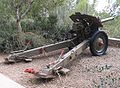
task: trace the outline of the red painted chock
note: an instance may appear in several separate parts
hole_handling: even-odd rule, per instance
[[[36,70],[32,68],[27,68],[29,69],[25,69],[25,71],[23,71],[28,73],[35,74],[39,72],[37,71]]]

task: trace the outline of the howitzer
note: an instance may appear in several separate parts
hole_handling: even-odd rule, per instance
[[[70,17],[73,22],[72,30],[68,31],[65,36],[64,41],[59,42],[54,44],[47,45],[40,47],[29,50],[24,51],[11,54],[8,58],[5,59],[5,62],[9,63],[13,62],[26,61],[32,61],[33,58],[31,57],[36,56],[42,54],[51,52],[57,50],[62,49],[61,53],[59,57],[56,61],[46,65],[47,66],[40,71],[37,71],[37,72],[33,69],[27,69],[24,71],[33,74],[38,77],[43,78],[51,78],[55,77],[56,73],[59,72],[67,73],[70,70],[66,69],[65,70],[66,65],[70,63],[72,61],[81,53],[88,47],[90,47],[90,50],[93,55],[95,55],[99,56],[105,54],[106,51],[108,46],[108,38],[107,34],[103,31],[101,30],[103,27],[102,23],[109,21],[114,19],[114,17],[112,17],[101,20],[100,19],[93,16],[88,15],[84,14],[79,13],[81,12],[76,12],[76,13],[71,15]],[[64,49],[65,49],[68,48],[69,50],[68,52],[64,54]]]

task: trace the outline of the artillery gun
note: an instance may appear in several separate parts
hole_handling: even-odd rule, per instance
[[[70,70],[65,68],[67,64],[68,64],[72,61],[81,53],[87,48],[90,47],[90,50],[92,54],[96,56],[100,56],[106,53],[106,51],[108,47],[108,38],[107,34],[104,31],[100,30],[104,28],[103,27],[102,23],[113,20],[114,18],[115,17],[111,17],[101,20],[100,19],[93,16],[88,15],[84,14],[79,13],[81,12],[76,12],[76,13],[71,15],[70,17],[73,22],[72,30],[71,30],[67,32],[65,37],[63,41],[54,44],[46,45],[41,47],[35,48],[30,50],[13,52],[13,54],[10,54],[6,59],[5,57],[5,62],[8,63],[13,63],[21,61],[31,61],[35,58],[33,57],[42,54],[47,53],[61,49],[62,49],[62,51],[58,59],[54,62],[46,65],[47,66],[40,71],[37,71],[37,72],[33,69],[27,69],[24,71],[30,73],[40,78],[54,78],[56,73],[59,72],[66,73]],[[68,52],[64,54],[64,49],[67,48],[70,50]]]

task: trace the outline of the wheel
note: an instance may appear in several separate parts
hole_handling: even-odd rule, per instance
[[[107,34],[103,31],[99,31],[95,32],[95,33],[90,40],[90,50],[93,55],[98,56],[104,55],[108,47],[108,38]]]

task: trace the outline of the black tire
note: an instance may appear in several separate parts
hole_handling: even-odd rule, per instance
[[[97,31],[97,32],[95,32],[95,34],[92,36],[92,38],[90,39],[90,50],[91,52],[94,56],[100,56],[105,54],[108,47],[108,37],[107,34],[104,31]],[[101,48],[101,41],[102,41],[102,44],[103,44]],[[99,50],[96,49],[98,48]],[[102,40],[100,41],[100,39]],[[99,42],[98,39],[99,39]],[[98,47],[96,48],[96,47]],[[100,48],[100,49],[99,48]]]

